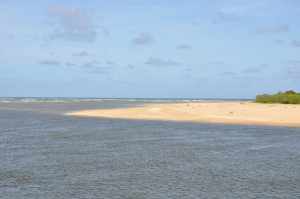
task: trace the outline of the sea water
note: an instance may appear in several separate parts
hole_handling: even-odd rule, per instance
[[[114,199],[156,199],[161,198],[184,199],[207,198],[286,198],[293,199],[300,198],[300,128],[292,128],[255,126],[203,124],[154,121],[144,121],[94,118],[79,118],[62,115],[66,112],[85,109],[104,108],[122,108],[157,102],[152,100],[120,99],[42,99],[3,99],[0,103],[0,199],[31,199],[35,198],[48,199],[99,199],[103,198]],[[165,104],[173,100],[162,101]]]

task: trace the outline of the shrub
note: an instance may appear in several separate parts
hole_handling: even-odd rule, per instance
[[[281,92],[280,92],[276,94],[271,95],[267,94],[259,95],[256,96],[256,100],[255,101],[259,103],[273,103],[290,104],[300,104],[300,93],[298,93],[294,91],[290,90],[291,91]]]

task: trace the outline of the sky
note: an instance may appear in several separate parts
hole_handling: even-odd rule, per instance
[[[0,0],[0,97],[76,97],[135,98],[251,98],[260,93],[271,93],[292,89],[300,92],[300,1],[296,0],[146,0],[42,0],[38,1]]]

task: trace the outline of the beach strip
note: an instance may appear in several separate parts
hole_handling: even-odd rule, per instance
[[[111,118],[122,119],[145,120],[175,121],[188,122],[215,123],[227,124],[250,125],[282,126],[291,127],[300,127],[300,105],[272,104],[261,104],[250,102],[234,101],[232,102],[198,102],[151,104],[146,104],[140,107],[113,109],[107,109],[85,110],[67,113],[65,115],[81,117],[92,117]]]

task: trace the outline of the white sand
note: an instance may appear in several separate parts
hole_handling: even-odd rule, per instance
[[[181,121],[214,123],[235,124],[264,125],[281,126],[300,127],[300,105],[269,104],[260,104],[249,102],[196,102],[194,103],[149,104],[142,107],[118,109],[108,109],[86,110],[69,113],[66,115],[85,117],[96,117],[113,118],[126,119],[149,120]]]

